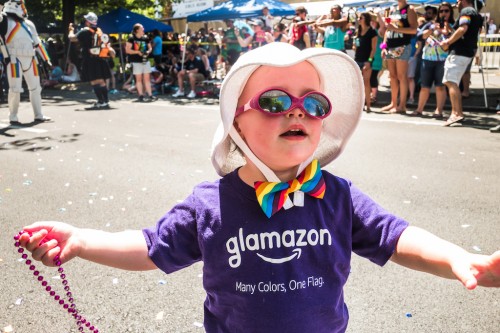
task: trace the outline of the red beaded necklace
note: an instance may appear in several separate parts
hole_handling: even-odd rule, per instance
[[[20,231],[19,234],[14,236],[15,243],[13,244],[18,248],[17,252],[21,254],[21,258],[25,260],[25,264],[29,266],[29,269],[45,289],[51,297],[69,313],[74,317],[79,332],[83,332],[86,328],[92,333],[99,333],[99,330],[94,326],[84,317],[80,315],[75,303],[72,293],[70,290],[69,284],[58,256],[54,257],[54,262],[58,269],[67,299],[66,300],[61,296],[56,293],[36,268],[31,259],[28,259],[28,255],[24,252],[24,248],[20,247],[19,238],[26,231]]]

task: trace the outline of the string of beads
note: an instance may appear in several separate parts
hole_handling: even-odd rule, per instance
[[[99,333],[99,330],[93,325],[85,317],[81,315],[76,307],[75,301],[72,293],[65,273],[60,260],[59,255],[54,258],[54,264],[58,267],[58,271],[65,293],[65,297],[60,295],[50,286],[48,282],[40,273],[36,268],[32,261],[25,252],[24,248],[21,247],[19,242],[20,236],[26,231],[21,231],[16,235],[14,237],[14,246],[17,248],[17,252],[21,254],[21,258],[25,260],[25,263],[41,285],[48,294],[52,298],[75,319],[79,332],[84,332],[86,329],[92,333]]]

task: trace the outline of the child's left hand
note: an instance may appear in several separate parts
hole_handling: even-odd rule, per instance
[[[489,287],[500,287],[500,251],[496,251],[496,252],[488,256],[485,255],[471,254],[466,258],[469,260],[464,260],[464,258],[460,258],[453,266],[453,271],[457,278],[466,288],[470,290],[474,289],[478,286]]]

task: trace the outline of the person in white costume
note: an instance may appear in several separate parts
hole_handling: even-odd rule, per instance
[[[23,76],[25,80],[29,90],[30,99],[34,113],[35,118],[35,122],[43,122],[52,120],[42,114],[41,91],[42,89],[38,69],[38,61],[36,55],[37,52],[42,59],[50,64],[50,59],[45,49],[38,36],[35,25],[27,18],[27,11],[23,0],[10,0],[5,3],[0,18],[0,33],[2,40],[0,47],[3,54],[6,67],[9,86],[8,99],[9,110],[10,112],[9,119],[11,125],[21,125],[18,118],[18,112],[20,101],[20,95],[23,91],[22,82]]]

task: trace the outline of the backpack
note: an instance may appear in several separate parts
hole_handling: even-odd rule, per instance
[[[101,29],[97,27],[98,28],[86,28],[91,32],[92,36],[91,41],[91,46],[89,50],[90,54],[94,56],[97,56],[105,58],[109,56],[109,48],[108,50],[107,45],[109,42],[109,37],[107,34],[103,34],[102,30]]]

